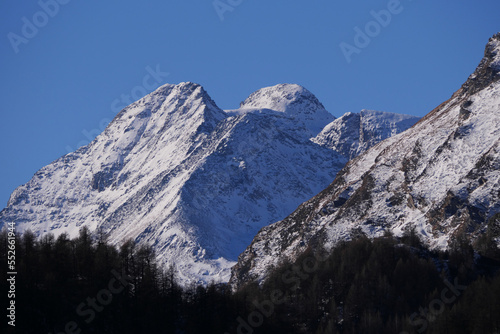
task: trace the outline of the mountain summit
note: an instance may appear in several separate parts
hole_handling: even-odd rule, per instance
[[[462,90],[470,95],[474,94],[500,79],[500,33],[496,33],[489,41],[485,49],[484,56],[476,70],[468,79],[466,83],[462,86]]]
[[[350,160],[369,149],[379,142],[385,139],[404,131],[414,125],[420,118],[414,116],[369,110],[363,110],[359,113],[353,113],[349,112],[327,125],[313,140],[315,142],[338,152]]]
[[[275,86],[260,89],[253,93],[244,101],[240,105],[240,109],[268,109],[281,112],[296,119],[304,123],[309,130],[315,135],[319,133],[323,128],[327,124],[335,119],[324,107],[318,99],[309,91],[300,85],[294,84],[280,84]]]

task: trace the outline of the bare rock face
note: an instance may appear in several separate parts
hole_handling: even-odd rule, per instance
[[[496,33],[489,41],[485,49],[484,57],[475,71],[468,79],[466,83],[461,87],[466,94],[472,95],[487,87],[492,83],[498,81],[500,78],[500,33]]]

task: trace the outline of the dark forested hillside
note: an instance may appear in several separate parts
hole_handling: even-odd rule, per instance
[[[82,229],[78,238],[70,239],[64,234],[56,238],[50,235],[37,239],[29,231],[16,240],[17,263],[16,302],[17,310],[16,333],[275,333],[494,333],[500,331],[500,278],[497,273],[500,257],[497,250],[489,248],[486,240],[483,254],[474,253],[465,235],[459,236],[449,252],[445,253],[428,251],[420,242],[415,233],[410,232],[398,239],[390,235],[371,240],[361,233],[356,239],[341,244],[328,254],[306,252],[294,263],[283,263],[273,270],[270,278],[260,287],[256,282],[232,293],[226,285],[194,286],[183,288],[176,284],[172,269],[163,272],[155,261],[151,247],[138,247],[130,241],[117,248],[110,245],[103,236],[89,234],[88,230]],[[6,268],[7,236],[5,230],[0,236],[2,266]],[[7,291],[7,277],[1,277],[2,291]]]

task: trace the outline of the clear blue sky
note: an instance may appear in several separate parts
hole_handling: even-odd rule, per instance
[[[500,4],[498,0],[458,1],[402,0],[398,7],[393,0],[359,1],[319,0],[305,1],[219,0],[220,14],[215,10],[213,0],[154,0],[138,1],[120,0],[96,1],[62,0],[57,9],[53,0],[39,2],[34,0],[5,0],[0,3],[1,96],[0,147],[0,207],[4,207],[11,192],[18,186],[28,181],[37,170],[95,135],[123,104],[122,96],[139,93],[165,83],[191,81],[201,83],[222,109],[236,108],[252,91],[279,83],[298,83],[312,91],[332,114],[338,117],[347,111],[356,112],[364,108],[412,114],[422,116],[449,97],[463,83],[479,62],[488,38],[500,30]],[[353,53],[349,64],[339,46],[342,42],[355,46],[355,27],[365,30],[367,23],[372,37],[368,47],[365,40],[358,40],[358,53]],[[375,25],[371,12],[389,8],[393,10],[390,23]],[[148,73],[158,67],[162,74],[148,77]]]

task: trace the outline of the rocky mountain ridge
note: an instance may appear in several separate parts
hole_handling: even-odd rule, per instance
[[[235,289],[250,281],[264,281],[268,272],[282,261],[294,259],[309,247],[330,249],[342,240],[348,240],[361,233],[371,237],[382,236],[387,230],[397,235],[413,228],[417,234],[430,248],[446,249],[460,234],[470,238],[475,247],[481,247],[481,236],[488,235],[496,244],[500,243],[500,33],[489,40],[482,60],[476,70],[453,96],[428,114],[409,130],[379,143],[363,154],[350,161],[337,175],[334,182],[283,220],[262,229],[247,249],[240,255],[237,266],[233,267],[231,283]]]

